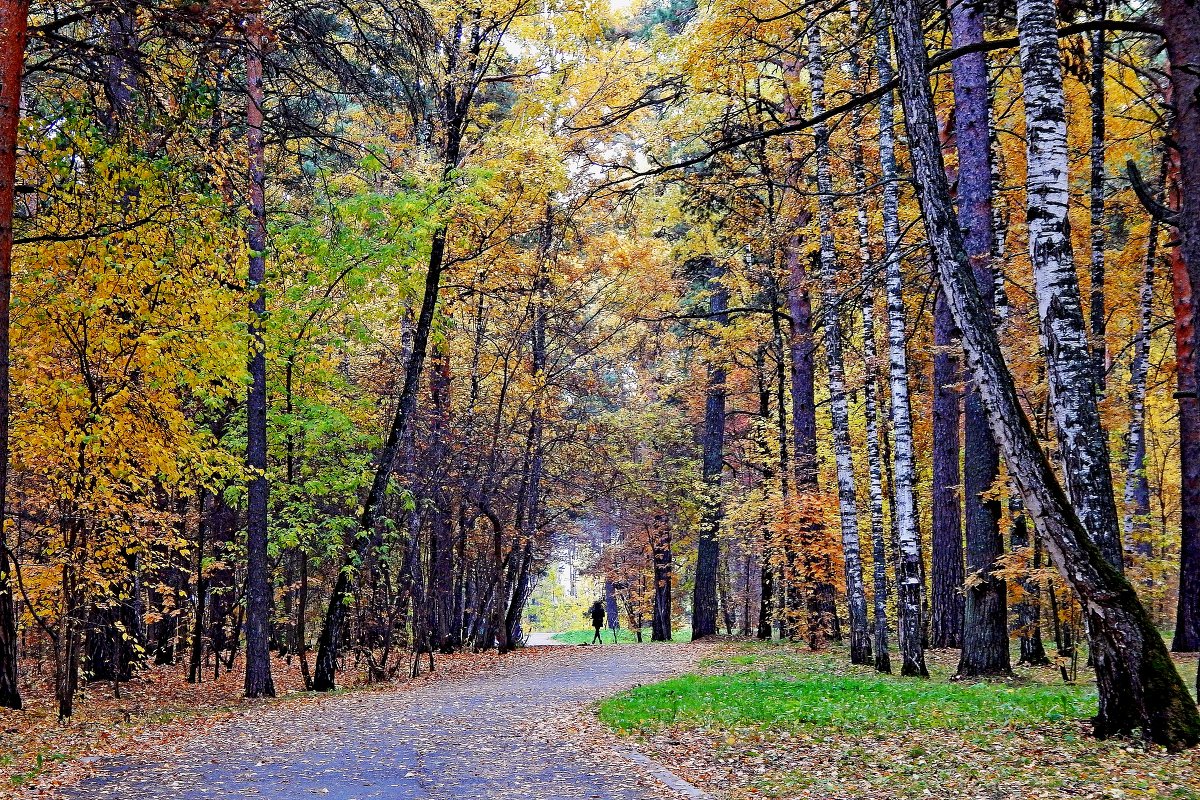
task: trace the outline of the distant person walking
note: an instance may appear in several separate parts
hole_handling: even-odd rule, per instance
[[[605,603],[601,600],[596,600],[589,609],[594,633],[592,644],[598,643],[602,644],[601,630],[604,625],[606,614]]]

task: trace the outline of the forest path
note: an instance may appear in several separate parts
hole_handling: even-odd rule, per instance
[[[65,798],[96,800],[195,800],[214,798],[325,798],[329,800],[447,800],[451,798],[545,800],[648,800],[681,796],[649,775],[655,765],[633,762],[608,734],[589,737],[590,702],[625,688],[678,674],[690,668],[703,650],[693,645],[650,644],[601,647],[536,647],[483,673],[425,681],[406,690],[355,692],[310,702],[266,704],[209,728],[176,747],[148,751],[139,758],[100,763],[99,773],[60,794]]]

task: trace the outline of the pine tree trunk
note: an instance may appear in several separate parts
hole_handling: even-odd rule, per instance
[[[924,655],[924,581],[918,516],[916,502],[916,474],[906,346],[908,335],[906,327],[900,247],[899,180],[895,149],[894,95],[888,92],[880,100],[879,149],[883,183],[883,222],[885,249],[888,322],[890,403],[894,442],[893,453],[893,516],[897,542],[896,571],[899,644],[902,660],[901,675],[928,676]],[[881,0],[877,6],[876,66],[881,85],[889,83],[893,77],[886,8]]]
[[[702,470],[706,491],[701,515],[693,598],[692,641],[717,634],[717,571],[719,555],[719,542],[717,537],[722,515],[721,486],[724,452],[724,434],[726,411],[726,376],[724,367],[714,363],[709,365],[702,447]],[[719,262],[710,258],[708,262],[710,301],[710,319],[717,325],[725,325],[728,294],[721,282],[724,271]]]
[[[250,352],[248,368],[251,380],[247,401],[247,465],[249,474],[247,519],[246,650],[245,695],[249,697],[273,697],[275,693],[272,679],[269,648],[271,593],[267,544],[269,485],[267,477],[267,392],[263,327],[265,320],[265,255],[267,240],[264,186],[265,152],[263,133],[263,50],[268,36],[258,16],[252,15],[246,24],[247,124],[250,187],[249,196],[250,213],[248,290],[250,298]]]
[[[1108,562],[1119,572],[1122,568],[1122,551],[1105,433],[1100,418],[1093,366],[1068,227],[1068,160],[1066,119],[1057,28],[1057,12],[1053,0],[1017,0],[1017,10],[1027,128],[1027,183],[1029,242],[1054,417],[1069,495],[1083,522]]]
[[[964,676],[1004,674],[1011,672],[1008,645],[1007,586],[992,574],[997,560],[1005,551],[999,524],[1001,507],[999,499],[985,499],[999,473],[999,454],[989,429],[978,391],[971,386],[964,397],[963,497],[967,580],[964,590],[961,654],[958,673]],[[994,308],[994,279],[990,265],[994,243],[990,148],[988,68],[984,52],[963,55],[952,62],[955,104],[955,141],[958,154],[958,218],[977,286],[988,309]],[[982,2],[971,0],[950,6],[954,48],[976,45],[984,40],[984,11]]]
[[[1179,406],[1181,476],[1181,533],[1179,599],[1175,634],[1172,647],[1176,652],[1200,651],[1200,398],[1197,377],[1200,337],[1196,296],[1200,289],[1200,96],[1200,7],[1188,0],[1163,0],[1161,7],[1171,69],[1171,91],[1174,114],[1173,140],[1177,148],[1179,177],[1175,207],[1179,210],[1174,221],[1181,241],[1174,254],[1176,313],[1177,395]]]
[[[934,301],[934,350],[933,360],[932,457],[931,648],[959,648],[962,642],[964,565],[961,503],[960,438],[961,371],[956,330],[945,299],[939,291]]]
[[[852,455],[838,307],[837,264],[833,233],[834,196],[829,163],[828,128],[823,123],[814,127],[820,237],[819,261],[820,265],[827,365],[843,551],[850,622],[850,651],[852,664],[870,663],[870,637],[868,629],[858,525],[857,496]],[[819,27],[814,27],[809,36],[809,73],[813,115],[824,113],[824,58]]]
[[[1054,563],[1080,597],[1090,625],[1099,697],[1099,714],[1094,724],[1097,735],[1104,736],[1144,729],[1151,740],[1175,750],[1200,742],[1200,716],[1147,612],[1122,574],[1108,563],[1073,510],[1021,406],[1012,376],[1004,361],[990,311],[984,304],[973,277],[953,208],[938,141],[921,13],[916,0],[892,0],[901,94],[923,219],[942,285],[963,338],[963,342],[992,430],[1039,537],[1044,541]]]
[[[28,0],[0,0],[0,707],[18,709],[22,707],[18,684],[18,638],[15,608],[14,586],[8,552],[4,521],[6,517],[9,455],[10,383],[10,312],[16,156],[21,90],[28,21]]]

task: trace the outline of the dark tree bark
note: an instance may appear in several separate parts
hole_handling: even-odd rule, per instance
[[[403,443],[407,437],[416,411],[419,387],[438,301],[442,273],[445,265],[447,231],[443,225],[433,233],[419,314],[413,332],[412,347],[406,359],[401,392],[386,440],[376,457],[375,474],[358,516],[361,531],[373,532]],[[371,537],[348,533],[343,566],[335,582],[319,637],[313,684],[315,691],[332,691],[335,687],[337,652],[341,642],[354,565],[363,562]],[[443,179],[447,180],[459,164],[462,139],[467,112],[473,99],[473,91],[458,92],[453,85],[447,85],[441,100],[447,128],[443,152]],[[501,564],[500,547],[496,544],[496,564]],[[501,531],[497,528],[494,536],[501,537]],[[503,608],[497,599],[496,608]]]
[[[430,547],[427,597],[429,604],[432,645],[442,653],[450,653],[459,646],[458,635],[453,622],[453,521],[449,494],[443,487],[445,478],[438,475],[432,488],[433,507],[430,511]],[[430,436],[430,463],[439,467],[444,462],[450,429],[450,399],[451,377],[449,354],[443,342],[434,347],[431,358],[430,393],[433,407]]]
[[[1036,579],[1026,578],[1020,582],[1024,598],[1016,605],[1017,626],[1020,639],[1020,656],[1019,663],[1037,666],[1043,666],[1050,663],[1045,651],[1041,636],[1040,619],[1040,589]],[[1010,543],[1014,553],[1031,546],[1027,520],[1024,514],[1019,498],[1013,497],[1010,501],[1010,512],[1012,519],[1012,526],[1010,532]],[[1032,569],[1041,568],[1041,549],[1035,545],[1030,561]]]
[[[1174,139],[1179,160],[1174,223],[1181,241],[1174,254],[1173,269],[1176,305],[1177,396],[1179,404],[1181,479],[1181,534],[1179,599],[1173,649],[1177,652],[1200,651],[1200,403],[1197,360],[1200,355],[1200,327],[1196,321],[1200,288],[1200,7],[1188,0],[1162,0],[1162,14],[1171,69],[1171,91],[1174,110]]]
[[[1039,537],[1045,542],[1053,562],[1080,597],[1090,624],[1099,698],[1095,730],[1101,737],[1143,729],[1151,740],[1175,750],[1200,742],[1200,715],[1149,616],[1123,575],[1105,559],[1069,502],[1020,403],[1012,377],[1005,363],[993,322],[976,286],[955,215],[938,140],[921,12],[917,0],[892,0],[901,94],[922,215],[942,285],[963,338],[963,343],[996,440]],[[1094,447],[1104,447],[1103,440],[1092,443]]]
[[[932,496],[931,611],[931,648],[957,648],[962,645],[964,564],[960,493],[960,427],[961,379],[956,332],[945,297],[939,292],[935,300],[934,325],[933,388]]]
[[[1139,294],[1139,323],[1132,343],[1134,351],[1130,363],[1128,403],[1132,413],[1126,436],[1123,536],[1126,552],[1137,552],[1144,557],[1152,556],[1153,548],[1142,534],[1147,530],[1150,510],[1150,489],[1145,469],[1146,447],[1146,398],[1153,316],[1154,290],[1158,260],[1159,219],[1153,215],[1150,220],[1142,282]],[[1168,163],[1164,158],[1164,172]]]
[[[247,465],[249,473],[247,520],[246,633],[246,666],[244,691],[247,697],[273,697],[275,693],[271,672],[269,643],[270,631],[271,597],[268,548],[268,521],[269,483],[267,476],[267,390],[263,326],[265,322],[265,255],[267,240],[264,186],[265,170],[265,147],[263,135],[263,54],[268,32],[255,14],[246,23],[247,134],[249,161],[249,188],[250,224],[248,237],[249,261],[248,285],[250,313],[250,352],[248,365],[251,381],[247,401]]]
[[[722,514],[721,491],[721,475],[723,466],[726,407],[725,369],[717,363],[709,365],[704,426],[702,437],[702,473],[706,491],[701,515],[693,598],[692,641],[717,634],[717,571],[720,545],[717,536]],[[710,293],[710,318],[715,324],[722,325],[727,321],[728,292],[720,282],[725,271],[716,260],[709,258],[708,263],[708,285]]]
[[[967,581],[964,594],[959,674],[966,676],[1010,673],[1006,583],[992,576],[996,561],[1004,554],[1004,543],[999,524],[1001,508],[999,499],[985,499],[999,473],[999,454],[992,437],[978,391],[971,386],[964,399],[963,498]],[[995,293],[991,262],[994,243],[989,120],[990,110],[986,55],[981,52],[961,56],[952,62],[955,104],[955,141],[958,154],[958,220],[963,232],[965,249],[986,308],[995,308]],[[984,42],[984,7],[978,0],[952,4],[950,11],[954,47],[959,48]]]
[[[671,531],[668,523],[664,519],[660,526],[650,531],[654,576],[654,594],[651,641],[672,641],[672,594],[673,572],[671,541]]]
[[[17,660],[18,647],[13,580],[4,522],[6,518],[9,453],[10,386],[10,308],[17,135],[20,116],[21,79],[23,73],[28,21],[28,0],[0,0],[0,707],[20,709],[22,704],[18,686]]]
[[[129,0],[118,0],[109,24],[108,38],[108,61],[104,87],[108,109],[103,121],[110,137],[115,137],[121,129],[130,123],[134,106],[133,99],[137,86],[137,78],[140,68],[139,39],[136,29],[137,5]]]

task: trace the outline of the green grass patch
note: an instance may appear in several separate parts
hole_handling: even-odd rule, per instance
[[[836,658],[816,656],[797,657],[778,653],[767,655],[739,655],[724,659],[701,662],[701,668],[718,674],[692,674],[625,692],[601,703],[600,718],[612,727],[627,730],[678,724],[724,729],[758,726],[794,730],[816,727],[838,730],[893,730],[905,728],[944,728],[961,730],[1017,723],[1038,723],[1087,718],[1096,712],[1096,694],[1091,687],[1019,682],[964,683],[935,680],[917,680],[885,676],[839,663]]]

